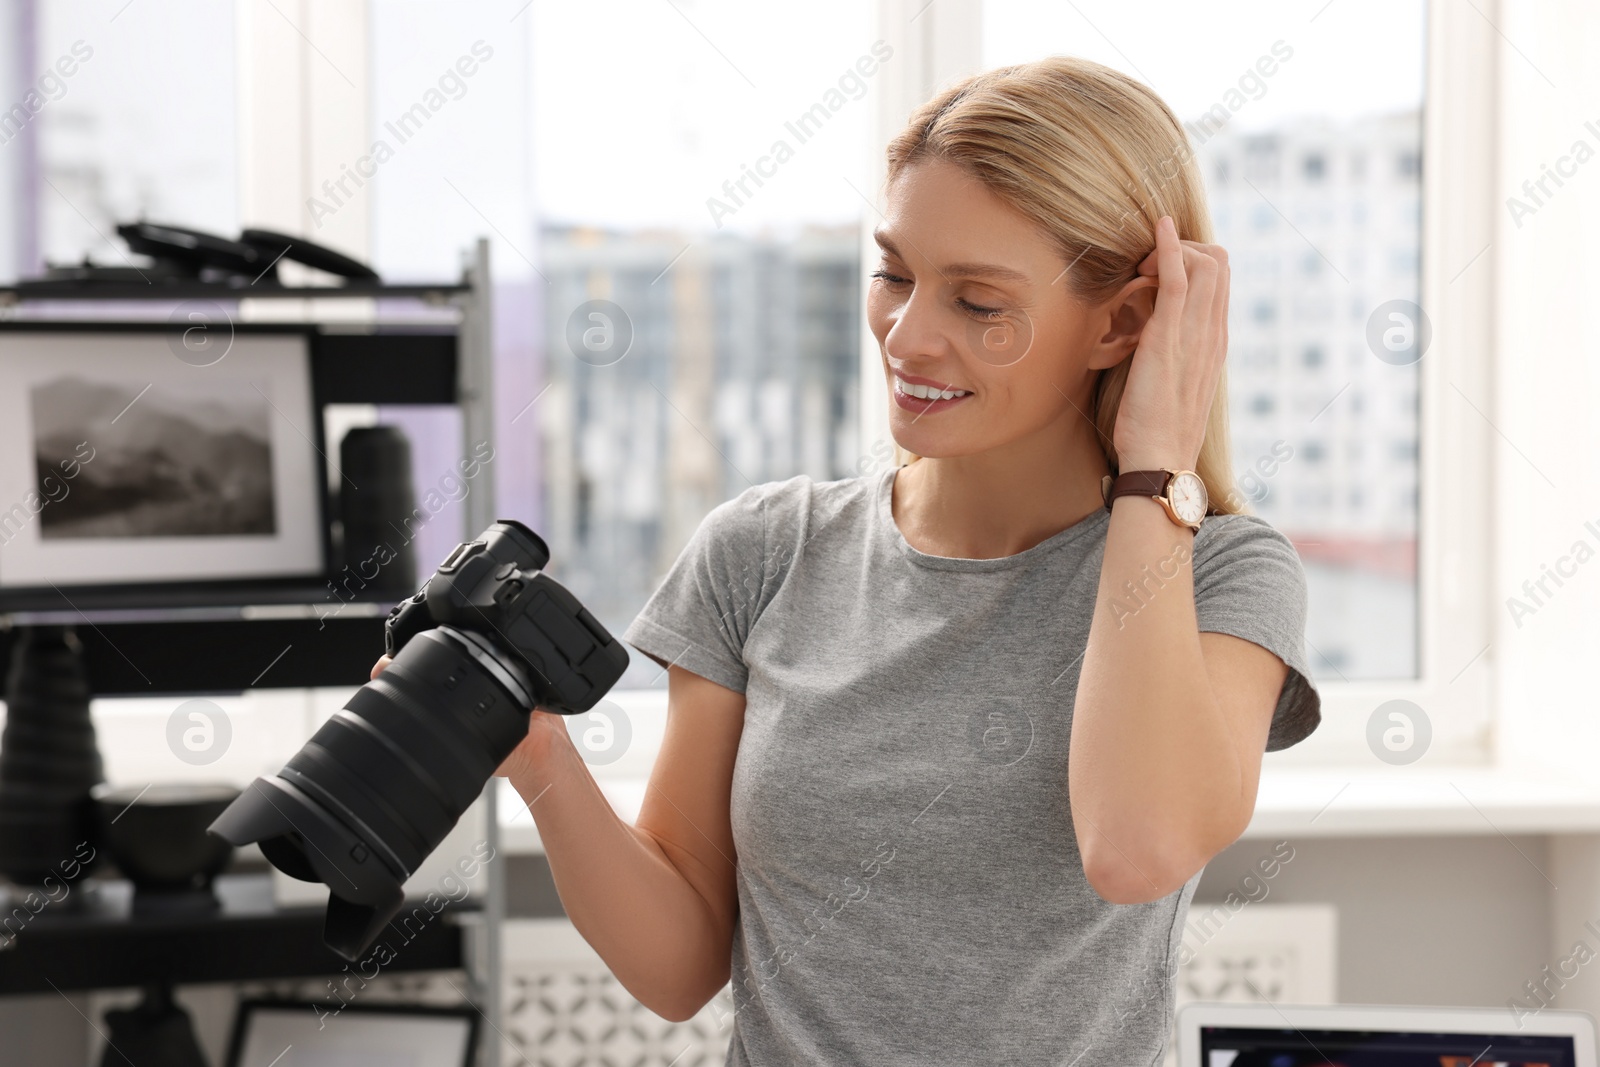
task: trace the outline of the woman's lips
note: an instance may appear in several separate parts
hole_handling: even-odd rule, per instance
[[[896,377],[892,391],[894,401],[902,408],[920,415],[933,413],[945,410],[970,398],[974,394],[970,393],[948,399],[927,399],[911,396],[901,390],[900,381]]]

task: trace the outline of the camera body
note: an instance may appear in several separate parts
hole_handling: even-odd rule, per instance
[[[479,538],[457,546],[417,594],[393,608],[386,623],[386,652],[393,658],[416,633],[447,626],[452,635],[469,641],[512,677],[499,679],[531,708],[535,706],[567,716],[590,710],[628,665],[627,653],[569,591],[541,571],[550,556],[544,541],[519,522],[501,520],[491,525]]]
[[[457,546],[419,592],[394,608],[384,626],[390,664],[329,718],[276,775],[258,778],[208,829],[236,846],[258,841],[265,859],[291,878],[327,883],[330,895],[323,939],[333,951],[354,963],[369,948],[403,904],[403,883],[446,836],[527,731],[531,708],[571,715],[590,710],[624,673],[629,655],[571,593],[541,571],[550,556],[543,540],[515,520],[497,520],[476,539]]]

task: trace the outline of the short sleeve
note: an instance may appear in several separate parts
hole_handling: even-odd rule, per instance
[[[1206,519],[1196,537],[1194,579],[1198,630],[1225,633],[1253,642],[1277,655],[1289,668],[1271,723],[1266,748],[1267,752],[1288,748],[1309,736],[1321,721],[1320,695],[1312,682],[1304,648],[1308,599],[1306,577],[1302,563],[1290,540],[1258,515],[1230,514]]]
[[[743,656],[744,644],[762,601],[766,534],[766,495],[762,486],[754,486],[709,511],[654,593],[621,637],[664,667],[679,666],[737,692],[744,692],[749,674]]]

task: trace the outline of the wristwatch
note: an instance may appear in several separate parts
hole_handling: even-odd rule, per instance
[[[1198,532],[1202,521],[1210,512],[1206,485],[1195,472],[1188,470],[1162,469],[1123,472],[1114,479],[1108,475],[1102,478],[1102,489],[1108,512],[1117,497],[1128,495],[1144,495],[1153,497],[1160,503],[1173,523]]]

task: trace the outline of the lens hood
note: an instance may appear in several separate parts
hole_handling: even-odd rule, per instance
[[[300,880],[325,883],[331,892],[323,931],[326,945],[347,961],[356,962],[402,906],[405,872],[391,859],[385,863],[377,834],[358,834],[332,817],[313,796],[278,776],[258,778],[212,824],[208,831],[236,845],[257,841],[265,857],[280,871]]]

